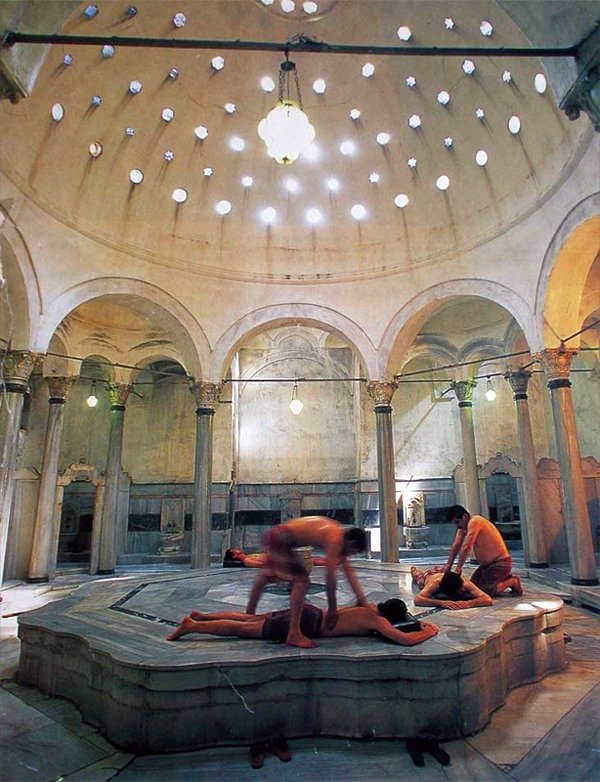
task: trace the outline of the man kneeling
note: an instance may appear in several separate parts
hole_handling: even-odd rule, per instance
[[[418,630],[407,632],[398,629],[392,624],[406,620],[406,606],[402,600],[393,598],[376,605],[342,607],[338,612],[338,620],[333,628],[327,628],[324,611],[310,604],[304,604],[301,616],[301,630],[307,638],[354,636],[364,636],[375,633],[399,645],[414,646],[438,634],[438,628],[422,621]],[[174,641],[184,635],[196,633],[284,642],[288,635],[290,619],[290,609],[257,615],[237,612],[201,613],[193,610],[166,639]]]
[[[492,598],[470,581],[453,572],[448,573],[429,571],[423,575],[423,587],[419,593],[414,596],[414,605],[424,607],[438,607],[450,610],[458,610],[492,605]],[[411,568],[411,574],[416,584],[421,580],[417,577],[422,574],[415,568]]]

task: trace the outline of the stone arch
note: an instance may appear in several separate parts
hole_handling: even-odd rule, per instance
[[[538,342],[533,314],[527,303],[521,296],[505,286],[494,281],[465,278],[445,282],[432,286],[420,292],[405,304],[390,321],[378,346],[378,356],[381,376],[390,376],[396,368],[404,363],[402,357],[407,353],[417,336],[422,325],[442,302],[456,297],[476,297],[490,300],[504,308],[519,324],[529,343],[534,344]]]
[[[53,301],[40,321],[34,340],[34,349],[40,352],[45,352],[53,334],[63,319],[79,305],[105,295],[122,296],[134,296],[146,301],[158,309],[168,329],[172,332],[181,351],[184,365],[189,374],[197,378],[202,378],[202,367],[209,366],[210,346],[204,332],[192,314],[176,299],[160,288],[141,280],[106,277],[80,283],[64,291]]]
[[[216,381],[225,376],[234,354],[242,342],[254,336],[267,328],[279,327],[297,323],[307,326],[322,328],[327,327],[353,346],[370,377],[377,377],[377,363],[374,346],[365,332],[351,320],[331,309],[310,304],[287,304],[267,307],[252,311],[237,321],[221,335],[215,346],[210,367],[209,377]]]
[[[42,309],[42,298],[38,280],[28,247],[21,233],[12,221],[5,208],[0,203],[0,262],[2,266],[6,289],[2,297],[7,296],[10,307],[10,311],[6,326],[10,331],[11,348],[18,350],[31,349],[31,339],[37,325]],[[2,332],[6,325],[2,316]],[[2,333],[4,339],[9,336]]]
[[[578,331],[581,325],[580,318],[582,301],[589,272],[600,251],[600,194],[595,194],[578,203],[569,213],[560,225],[552,239],[545,254],[537,284],[535,305],[536,331],[539,341],[531,347],[535,353],[547,347],[557,347],[563,339]],[[577,347],[580,339],[576,338],[568,343],[570,347]]]
[[[175,350],[171,350],[164,346],[160,351],[155,347],[150,346],[140,353],[136,351],[134,369],[130,369],[130,382],[134,383],[143,370],[147,368],[155,362],[167,360],[177,363],[187,372],[180,355]]]

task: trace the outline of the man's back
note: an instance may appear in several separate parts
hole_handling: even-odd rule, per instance
[[[285,522],[280,526],[289,532],[298,546],[318,546],[327,551],[335,551],[340,554],[344,539],[342,526],[334,520],[323,516],[306,516],[292,519]]]
[[[477,533],[473,546],[473,552],[479,563],[484,564],[488,564],[495,560],[509,555],[506,545],[499,531],[490,521],[479,515],[474,515],[470,518],[467,530],[467,535],[471,534],[474,529]]]

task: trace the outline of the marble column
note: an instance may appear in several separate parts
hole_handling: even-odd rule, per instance
[[[47,377],[49,391],[49,404],[42,461],[42,465],[31,555],[27,580],[32,583],[49,581],[54,572],[55,564],[52,560],[54,553],[54,542],[58,537],[59,529],[55,529],[55,525],[60,526],[60,518],[54,519],[56,489],[60,448],[64,417],[64,407],[67,394],[75,378],[67,377]]]
[[[213,420],[216,406],[222,388],[222,384],[201,381],[192,383],[190,388],[197,405],[196,413],[197,417],[193,499],[193,521],[191,551],[191,568],[206,568],[210,566],[211,530],[212,523],[211,502],[212,478]]]
[[[481,514],[481,500],[473,418],[472,407],[472,393],[477,384],[473,379],[452,382],[452,387],[458,401],[463,452],[466,497],[465,499],[467,510],[472,514]]]
[[[525,522],[523,527],[525,562],[528,567],[535,568],[548,568],[547,546],[545,541],[541,508],[537,468],[529,409],[527,390],[531,373],[525,370],[511,371],[504,376],[511,386],[516,407],[517,424],[520,446],[523,474],[522,479]]]
[[[380,528],[381,540],[381,562],[398,562],[399,555],[398,546],[398,525],[395,480],[395,464],[393,440],[392,411],[391,401],[394,393],[397,388],[397,383],[388,381],[376,381],[368,384],[367,388],[368,392],[375,402],[374,409],[376,417],[378,482]]]
[[[98,574],[109,574],[114,573],[116,562],[116,537],[121,467],[125,405],[132,388],[131,384],[115,383],[108,386],[111,403],[108,450],[105,477],[104,501],[102,510],[99,551]]]
[[[25,394],[28,389],[29,378],[34,368],[37,356],[29,351],[7,351],[2,358],[2,382],[0,406],[0,568],[0,585],[3,578],[7,541],[15,487],[15,473],[19,435]]]
[[[563,514],[568,545],[572,584],[597,585],[598,581],[588,509],[571,391],[571,383],[568,378],[572,359],[577,351],[564,348],[554,348],[545,350],[536,356],[545,372],[551,394],[552,408],[556,438],[560,477],[560,485]]]

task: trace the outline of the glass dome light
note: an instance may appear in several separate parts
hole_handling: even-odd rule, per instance
[[[475,160],[477,164],[482,167],[486,165],[488,161],[488,153],[484,150],[478,150],[475,156]]]
[[[508,128],[511,134],[516,135],[520,132],[521,126],[521,122],[519,116],[514,115],[509,118],[508,123]]]
[[[128,91],[133,95],[139,94],[143,87],[142,83],[138,80],[133,79],[129,84]]]
[[[212,68],[216,71],[218,71],[224,68],[225,62],[224,58],[219,55],[212,58],[211,63]]]
[[[421,124],[421,120],[419,115],[415,114],[414,114],[409,117],[408,122],[409,126],[414,129],[420,128]]]
[[[441,105],[446,106],[450,101],[450,96],[448,92],[444,90],[441,90],[437,95],[437,100]]]
[[[444,191],[448,189],[450,184],[449,176],[442,175],[437,178],[436,182],[436,186],[439,190]]]
[[[314,81],[313,86],[313,91],[317,94],[324,94],[326,90],[326,83],[324,79],[320,78]]]
[[[98,6],[94,4],[90,4],[83,10],[83,15],[88,19],[93,19],[99,12]]]
[[[407,195],[403,193],[398,193],[394,200],[395,205],[399,208],[404,208],[409,204],[409,199]]]
[[[390,134],[386,132],[381,132],[376,135],[376,140],[379,145],[384,146],[388,144],[391,138]]]
[[[474,62],[468,59],[465,59],[462,64],[462,69],[464,73],[468,75],[472,75],[476,68]]]
[[[171,122],[174,118],[175,114],[174,110],[168,107],[165,107],[161,112],[161,117],[163,121],[167,122]]]
[[[194,129],[194,133],[197,139],[199,140],[203,140],[207,138],[208,134],[208,130],[205,126],[201,125],[199,125]]]
[[[492,36],[494,27],[492,25],[489,21],[482,21],[480,25],[480,31],[483,36],[488,37]]]
[[[306,0],[303,4],[303,9],[306,14],[310,15],[316,13],[318,10],[318,4],[312,0]]]
[[[101,47],[101,57],[104,59],[109,59],[113,57],[115,53],[115,47],[110,44],[106,44]]]
[[[281,0],[280,4],[281,8],[284,13],[292,13],[295,9],[295,4],[294,0]]]
[[[369,78],[373,75],[375,71],[375,67],[372,63],[368,62],[363,65],[361,69],[361,73],[365,78]]]
[[[538,94],[545,94],[547,87],[547,81],[545,75],[542,73],[537,73],[534,78],[534,88]]]
[[[398,38],[403,41],[409,41],[412,36],[412,32],[408,26],[402,26],[398,28],[397,33]]]

